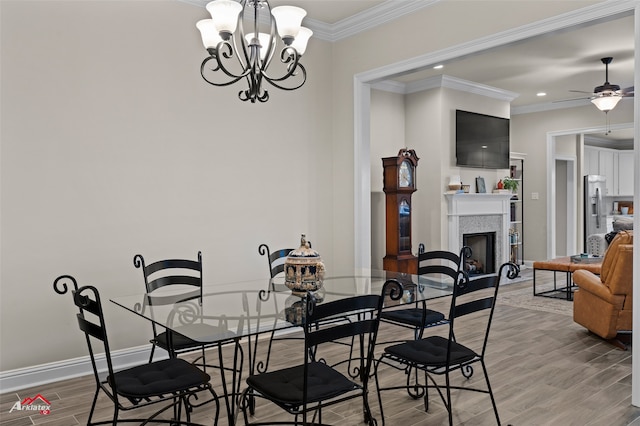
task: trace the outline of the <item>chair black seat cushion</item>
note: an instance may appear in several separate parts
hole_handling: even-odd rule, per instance
[[[176,351],[197,347],[201,347],[207,336],[215,336],[217,341],[222,340],[218,338],[225,333],[228,337],[228,339],[233,339],[236,335],[232,332],[213,325],[196,323],[185,326],[189,328],[189,333],[192,335],[202,336],[202,341],[200,342],[195,341],[179,333],[170,330],[172,341],[172,348]],[[169,348],[167,332],[161,332],[151,342],[166,350]]]
[[[163,395],[186,389],[210,382],[210,376],[184,359],[176,358],[172,358],[138,366],[118,372],[108,378],[109,385],[121,395],[130,398],[137,398]]]
[[[381,313],[381,318],[405,324],[412,325],[416,327],[422,327],[426,325],[435,323],[445,320],[445,315],[439,312],[428,309],[425,311],[426,315],[423,323],[423,310],[420,308],[409,308],[407,309],[391,310],[385,311]]]
[[[251,387],[270,399],[277,402],[294,406],[301,405],[303,400],[304,374],[304,369],[303,365],[293,367],[248,377],[246,381]],[[361,387],[337,371],[323,363],[313,362],[308,365],[308,387],[307,402],[314,402],[323,401]]]
[[[438,336],[431,336],[424,339],[410,341],[385,348],[385,352],[389,354],[417,364],[438,367],[444,367],[446,364],[448,339]],[[472,360],[478,356],[474,351],[462,345],[455,342],[451,342],[451,356],[450,365],[454,365],[463,363]]]

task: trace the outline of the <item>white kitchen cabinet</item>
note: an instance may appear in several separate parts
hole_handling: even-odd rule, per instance
[[[599,151],[596,147],[586,146],[584,148],[584,175],[599,175]]]
[[[634,195],[634,151],[621,151],[617,154],[618,156],[617,172],[618,176],[618,195]]]
[[[617,195],[616,186],[617,188],[617,169],[615,164],[616,156],[617,154],[610,150],[601,149],[599,152],[599,174],[605,176],[606,176],[606,195]]]
[[[633,151],[619,150],[589,146],[584,147],[583,169],[585,175],[600,175],[606,177],[606,195],[610,196],[625,195],[633,195],[633,177],[634,155]]]

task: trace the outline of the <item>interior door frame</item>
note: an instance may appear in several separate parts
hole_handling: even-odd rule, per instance
[[[354,260],[354,268],[371,268],[371,226],[370,121],[370,94],[371,84],[388,79],[393,76],[443,62],[536,36],[562,30],[601,19],[607,19],[623,13],[633,12],[635,24],[635,40],[640,39],[640,4],[636,2],[602,2],[573,13],[566,14],[553,19],[535,23],[486,37],[382,67],[356,74],[353,78],[354,88],[353,116],[354,158],[354,215],[353,219],[354,231],[353,238]],[[640,351],[634,351],[632,355],[632,405],[640,407]],[[634,126],[634,145],[636,152],[634,160],[634,182],[640,181],[640,123]],[[636,298],[634,302],[633,325],[640,327],[640,298]],[[634,240],[634,265],[640,265],[640,241]],[[633,288],[640,291],[640,274],[635,274]],[[633,345],[640,348],[640,333],[634,333],[633,338]],[[640,111],[640,97],[634,97],[634,111]],[[640,69],[640,55],[635,54],[635,70]],[[640,200],[640,184],[634,188],[634,197]],[[640,215],[634,215],[634,227],[640,228]],[[640,85],[640,73],[635,73],[634,86]]]
[[[457,45],[356,74],[353,77],[354,120],[353,124],[354,148],[354,215],[353,219],[354,239],[354,269],[371,269],[371,205],[370,134],[370,97],[371,85],[384,81],[395,76],[405,74],[486,50],[515,43],[533,37],[543,35],[600,20],[607,19],[634,11],[636,23],[640,14],[640,6],[631,2],[603,2],[553,18],[536,22]],[[640,25],[636,25],[636,31]]]
[[[578,216],[579,212],[578,203],[579,183],[577,177],[577,156],[557,155],[555,157],[553,170],[551,172],[556,180],[556,184],[560,182],[557,176],[555,176],[557,163],[559,161],[565,162],[567,166],[566,186],[567,202],[566,214],[565,218],[566,238],[565,244],[568,255],[578,253],[577,244],[579,224]],[[554,256],[549,258],[557,257],[557,253],[555,251],[558,241],[554,236]],[[556,197],[548,197],[553,199],[553,203],[556,203]],[[553,212],[558,212],[555,208]]]
[[[579,151],[580,163],[582,165],[582,161],[584,142],[584,135],[594,133],[604,133],[607,129],[607,125],[593,127],[572,129],[557,131],[547,132],[546,151],[548,177],[547,182],[547,194],[555,194],[556,180],[555,166],[556,160],[564,160],[571,159],[571,157],[560,155],[556,155],[556,138],[563,136],[568,136],[572,135],[581,136],[581,142]],[[571,211],[575,212],[573,217],[579,218],[575,222],[575,226],[567,227],[567,250],[573,249],[577,255],[578,233],[578,229],[583,222],[583,214],[578,208],[578,198],[580,183],[576,175],[583,176],[582,167],[578,170],[574,160],[574,181],[570,188],[567,188],[569,199],[567,209],[567,215],[569,220]],[[549,196],[547,204],[547,258],[552,259],[556,257],[555,246],[556,248],[556,205],[555,196]],[[634,122],[613,125],[609,126],[611,131],[634,128]],[[572,245],[568,242],[572,238]],[[573,232],[569,232],[572,228]]]

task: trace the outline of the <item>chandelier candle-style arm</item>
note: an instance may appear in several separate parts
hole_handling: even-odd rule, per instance
[[[237,94],[242,101],[265,102],[269,99],[269,92],[262,87],[264,81],[281,90],[296,90],[306,83],[306,70],[299,60],[306,50],[308,41],[313,32],[300,24],[306,13],[303,9],[291,6],[281,6],[271,9],[267,0],[213,0],[206,7],[212,18],[199,21],[196,26],[200,31],[203,44],[209,55],[201,63],[201,75],[206,82],[215,86],[227,86],[245,79],[248,87]],[[282,71],[274,71],[270,67],[279,42],[284,44],[279,54]],[[260,32],[260,25],[265,23],[269,32]],[[245,24],[249,25],[253,31],[245,32]],[[222,76],[222,79],[210,77],[213,75]]]

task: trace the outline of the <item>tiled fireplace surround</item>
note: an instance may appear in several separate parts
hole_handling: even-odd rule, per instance
[[[496,263],[495,270],[497,271],[500,265],[509,261],[509,244],[510,204],[511,194],[497,194],[489,193],[477,194],[445,194],[448,204],[448,237],[449,251],[458,253],[462,247],[464,234],[495,232]]]

